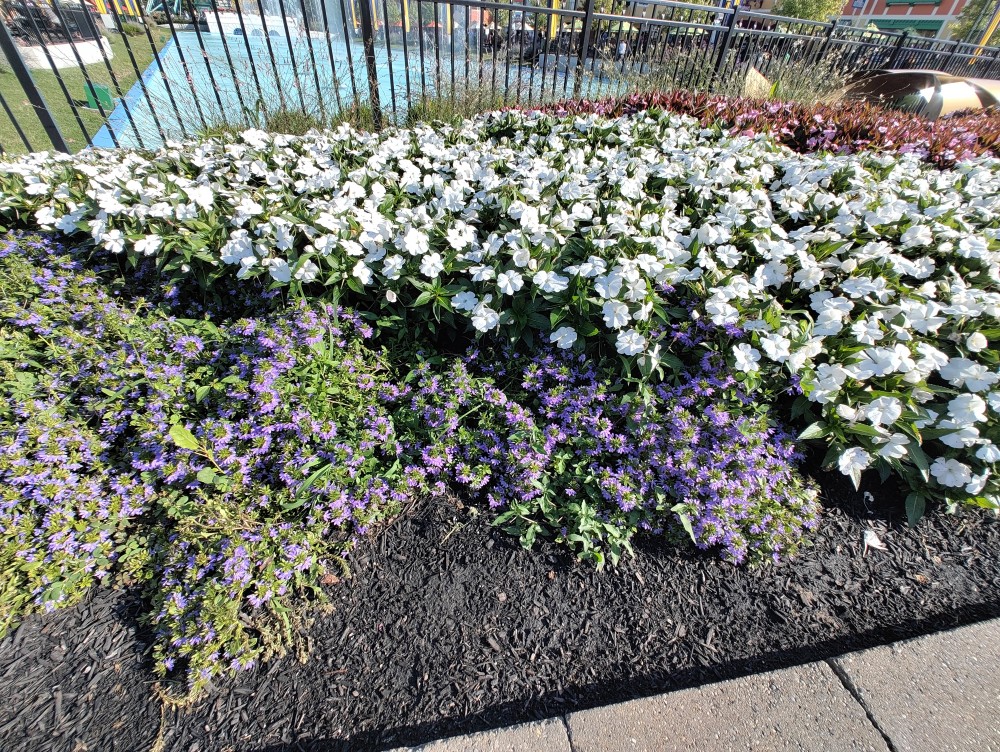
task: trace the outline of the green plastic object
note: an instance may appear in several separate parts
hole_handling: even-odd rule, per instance
[[[85,83],[84,87],[86,96],[87,106],[92,109],[98,109],[98,104],[106,112],[110,113],[114,108],[114,102],[108,87],[101,84]]]

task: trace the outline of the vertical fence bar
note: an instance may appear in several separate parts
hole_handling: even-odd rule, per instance
[[[90,31],[98,41],[98,45],[107,71],[116,93],[122,105],[124,112],[138,143],[139,148],[145,148],[143,140],[133,116],[130,106],[122,89],[117,76],[104,48],[104,38],[96,26],[84,0],[80,0],[80,7],[84,11]],[[113,136],[112,129],[109,124],[108,129]]]
[[[97,106],[98,114],[105,121],[110,113],[106,113],[102,104],[96,94],[96,89],[74,41],[69,26],[64,18],[59,2],[54,2],[52,7],[66,38],[73,55],[82,74],[86,85],[93,94]],[[108,130],[113,144],[116,148],[120,145],[113,130],[109,125]],[[103,53],[102,38],[98,38],[96,41],[101,52]]]
[[[242,117],[247,118],[248,109],[243,97],[242,88],[242,82],[238,81],[235,69],[223,26],[218,12],[216,0],[211,0],[211,7],[216,20],[221,41],[224,53],[230,72],[240,107]],[[252,70],[255,81],[256,79],[256,70],[248,47],[248,63]],[[257,83],[258,91],[260,89],[258,81]],[[241,31],[245,32],[241,25]]]
[[[204,129],[208,130],[208,123],[205,117],[201,106],[199,94],[185,57],[181,41],[177,34],[169,8],[169,0],[165,0],[162,5],[167,22],[178,53],[178,58],[191,91],[195,109]]]
[[[405,100],[409,103],[412,99],[412,93],[409,63],[409,50],[408,37],[409,31],[406,24],[410,21],[409,8],[409,0],[399,0],[400,4],[400,18],[403,55],[404,78],[405,84]]]
[[[21,127],[19,122],[12,111],[2,93],[0,91],[0,105],[10,120],[18,136],[28,152],[35,151]]]
[[[338,75],[333,51],[332,42],[327,9],[325,0],[321,0],[320,2],[323,25],[324,29],[323,33],[326,40],[327,51],[329,56],[331,71],[331,83],[333,90],[338,112],[343,112],[343,106],[340,93],[340,80]]]
[[[282,23],[285,34],[285,40],[287,47],[291,64],[294,81],[294,86],[299,95],[300,105],[304,114],[306,109],[296,58],[293,47],[293,43],[287,20],[287,12],[285,7],[284,0],[278,0]],[[363,3],[368,0],[362,0]]]
[[[393,116],[393,120],[398,122],[397,101],[393,60],[390,38],[389,16],[388,9],[387,0],[382,0],[382,5],[384,17],[383,22],[383,35],[386,47],[386,54],[389,82],[391,105]]]
[[[904,29],[894,47],[886,67],[889,68],[896,68],[898,64],[899,60],[902,55],[904,47],[908,40],[909,36],[909,30]]]
[[[182,117],[172,90],[167,73],[154,42],[150,31],[148,25],[143,24],[146,37],[151,49],[152,54],[163,82],[171,105],[177,120],[182,136],[186,138],[188,134],[186,126]],[[114,9],[114,4],[112,1],[110,7],[119,25],[119,32],[124,35],[118,13]],[[178,44],[175,38],[173,43]]]
[[[0,46],[18,81],[40,121],[52,145],[56,150],[68,153],[69,149],[41,93],[36,86],[5,24],[0,23]],[[16,120],[12,117],[15,127],[27,147],[31,149]]]
[[[582,86],[582,78],[589,50],[593,19],[594,5],[594,0],[585,0],[585,12],[581,37],[580,48],[578,56],[576,76],[574,81],[573,92],[573,98],[579,98]]]
[[[116,25],[116,30],[121,38],[132,66],[138,84],[148,105],[161,140],[161,141],[166,142],[166,135],[160,123],[160,118],[157,114],[145,82],[143,78],[143,72],[139,67],[130,43],[127,36],[121,32],[121,22],[117,11],[114,6],[114,3],[110,3],[109,8]]]
[[[372,113],[373,126],[376,131],[381,130],[382,124],[382,117],[374,43],[374,34],[372,10],[369,0],[361,0],[359,4],[360,8],[360,18],[363,48],[366,61],[369,89],[369,102]]]
[[[49,51],[48,46],[35,20],[35,16],[29,11],[25,0],[21,0],[21,6],[25,16],[29,18],[36,37],[39,43],[60,88],[71,110],[88,146],[92,145],[89,133],[80,115],[78,107],[69,92],[56,64]],[[28,78],[31,78],[29,73]]]
[[[327,120],[327,116],[324,104],[319,79],[319,72],[316,60],[312,39],[312,33],[308,19],[308,15],[305,4],[305,0],[299,0],[300,9],[302,14],[302,20],[305,30],[310,61],[313,71],[313,76],[316,89],[317,105],[319,107],[321,117],[325,125]]]
[[[271,40],[270,30],[268,28],[265,15],[265,10],[261,0],[257,0],[257,6],[260,14],[261,26],[270,59],[275,76],[275,88],[277,89],[281,110],[287,109],[283,86]]]
[[[220,88],[215,79],[208,53],[204,44],[199,23],[198,23],[196,10],[193,4],[192,0],[188,0],[189,11],[193,20],[193,24],[202,58],[206,67],[210,82],[219,109],[218,114],[219,117],[224,123],[227,118],[224,106],[221,99]],[[237,92],[239,88],[237,84]]]
[[[265,106],[263,90],[257,72],[257,64],[252,52],[241,6],[241,0],[237,0],[234,4],[242,33],[245,48],[247,53],[248,61],[258,93],[257,112],[259,113],[263,110]],[[217,9],[215,15],[219,25],[220,33],[224,35],[220,18]],[[216,7],[215,1],[212,8]]]
[[[738,4],[731,12],[726,25],[725,33],[719,45],[719,51],[715,63],[713,72],[716,77],[720,74],[725,61],[726,56],[729,50],[740,11],[740,7]]]

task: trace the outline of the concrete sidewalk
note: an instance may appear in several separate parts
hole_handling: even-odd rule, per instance
[[[575,713],[538,722],[438,741],[410,750],[424,752],[665,752],[672,750],[720,752],[724,750],[922,752],[1000,752],[1000,619],[851,654],[825,661]]]

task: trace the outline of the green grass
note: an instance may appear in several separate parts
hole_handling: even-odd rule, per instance
[[[74,152],[86,147],[87,143],[73,110],[54,73],[49,70],[33,70],[32,76],[55,119],[70,150]],[[51,143],[29,103],[15,76],[6,65],[0,71],[0,90],[35,150],[52,149]],[[79,66],[60,70],[60,75],[89,135],[93,136],[105,122],[98,110],[86,108],[85,78]],[[109,39],[113,54],[110,63],[123,94],[127,94],[137,77],[121,35],[113,34]],[[27,151],[7,115],[0,110],[0,142],[8,153],[17,154]],[[147,39],[144,35],[128,39],[139,70],[143,72],[154,58]],[[85,67],[92,82],[107,85],[113,97],[118,96],[104,61]],[[158,50],[162,49],[170,37],[169,30],[151,27],[150,32]]]

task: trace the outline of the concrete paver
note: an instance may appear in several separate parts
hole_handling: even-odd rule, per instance
[[[1000,752],[1000,621],[991,621],[840,657],[833,660],[849,681],[874,720],[899,752],[937,752],[975,750],[979,752]]]
[[[709,752],[760,750],[771,752],[822,750],[887,752],[887,745],[859,705],[827,664],[812,664],[571,714],[567,718],[573,752],[666,752],[670,750]]]
[[[470,735],[440,740],[412,749],[412,752],[572,752],[562,719],[555,718],[537,722],[527,723],[504,729],[493,730]]]

